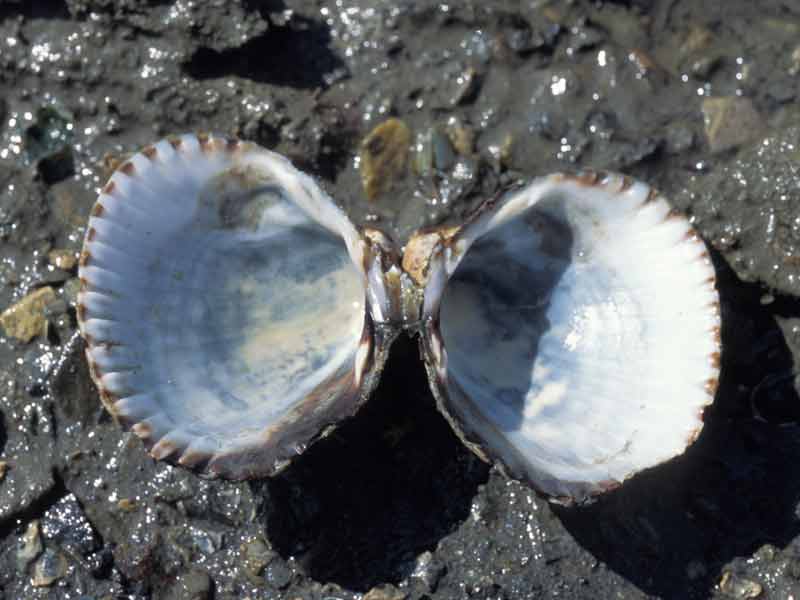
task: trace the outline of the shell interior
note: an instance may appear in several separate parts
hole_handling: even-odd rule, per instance
[[[446,389],[451,403],[446,407],[456,415],[465,431],[513,471],[550,495],[580,498],[613,485],[640,470],[680,454],[699,432],[703,407],[714,399],[708,383],[716,381],[718,368],[712,357],[718,349],[719,313],[713,273],[703,242],[694,236],[685,218],[672,215],[666,202],[643,184],[613,176],[593,185],[551,175],[508,197],[500,206],[464,229],[447,269],[454,272],[445,286],[440,308],[441,341],[446,355]]]
[[[187,135],[175,144],[163,142],[155,146],[154,156],[135,155],[129,169],[117,171],[99,200],[85,248],[90,258],[80,272],[86,284],[81,300],[87,315],[82,327],[90,342],[88,354],[100,386],[112,400],[110,408],[153,445],[152,453],[160,459],[181,449],[183,463],[193,463],[271,445],[270,438],[291,423],[324,409],[351,389],[364,325],[365,282],[350,253],[355,234],[326,203],[327,212],[313,209],[325,201],[315,184],[277,156],[262,150],[229,150]],[[231,476],[278,469],[284,455],[267,454],[275,464],[226,466],[222,469]],[[300,424],[301,430],[288,444],[300,448],[315,433],[305,433],[308,424]],[[317,397],[314,407],[306,402],[311,395]]]
[[[314,181],[278,155],[252,145],[215,137],[186,135],[150,146],[117,170],[92,211],[81,261],[78,315],[92,375],[109,410],[147,442],[152,455],[235,479],[272,474],[363,403],[376,383],[391,340],[403,329],[419,329],[431,384],[442,412],[469,446],[551,496],[578,501],[608,489],[637,472],[681,453],[700,431],[703,408],[713,400],[719,368],[719,304],[708,252],[687,221],[646,185],[617,175],[548,176],[485,206],[462,227],[418,235],[403,265],[390,239],[376,231],[359,232]]]

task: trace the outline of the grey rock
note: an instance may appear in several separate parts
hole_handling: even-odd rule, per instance
[[[793,201],[800,172],[798,149],[800,142],[800,126],[793,126],[770,134],[753,147],[741,152],[739,156],[704,175],[691,176],[672,196],[673,201],[682,209],[690,212],[693,216],[694,225],[705,238],[724,255],[739,277],[747,281],[760,281],[781,293],[800,295],[800,225],[797,221]]]

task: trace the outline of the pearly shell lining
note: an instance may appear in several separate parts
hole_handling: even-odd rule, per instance
[[[439,271],[453,273],[444,288],[440,308],[442,389],[457,420],[490,453],[549,495],[581,498],[681,453],[700,431],[703,408],[712,401],[718,375],[719,315],[713,268],[703,242],[693,233],[686,219],[671,212],[667,202],[644,185],[612,175],[591,184],[557,175],[540,179],[511,195],[462,231]]]
[[[318,412],[334,399],[350,393],[364,326],[365,281],[358,267],[360,244],[354,228],[309,178],[293,169],[285,159],[263,150],[230,146],[222,139],[185,136],[156,144],[150,154],[139,153],[115,173],[98,200],[90,220],[80,274],[84,286],[79,299],[82,331],[88,342],[87,354],[94,378],[110,410],[132,426],[133,431],[150,442],[154,456],[162,459],[180,450],[191,463],[268,445],[271,434],[314,394],[324,400],[307,412]]]

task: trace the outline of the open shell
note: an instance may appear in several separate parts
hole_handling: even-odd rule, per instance
[[[149,444],[151,455],[235,479],[275,473],[334,423],[353,413],[368,395],[385,354],[385,335],[375,325],[373,314],[383,315],[387,307],[367,302],[367,273],[378,247],[363,240],[344,215],[310,178],[294,169],[285,158],[252,145],[215,137],[189,135],[160,142],[136,155],[118,169],[100,195],[90,218],[80,269],[79,319],[92,375],[107,409]]]
[[[635,473],[681,453],[700,434],[703,408],[713,400],[719,368],[719,306],[713,270],[703,242],[665,200],[644,184],[616,175],[550,175],[483,205],[463,226],[416,233],[402,251],[379,230],[357,230],[318,185],[280,156],[254,145],[217,137],[188,135],[161,141],[131,158],[115,172],[92,211],[80,266],[79,322],[93,379],[108,410],[146,442],[153,457],[235,479],[273,474],[359,407],[374,389],[392,340],[403,330],[419,333],[423,356],[440,410],[469,447],[560,502],[580,501],[613,487]]]
[[[616,486],[635,473],[682,453],[701,431],[703,408],[714,400],[719,370],[720,314],[713,267],[704,244],[684,217],[672,211],[666,201],[646,185],[618,175],[587,173],[579,177],[556,175],[542,178],[484,208],[475,219],[436,247],[430,260],[423,312],[430,325],[423,330],[424,351],[436,397],[455,428],[478,453],[498,459],[512,475],[525,479],[542,492],[566,502],[582,500]]]

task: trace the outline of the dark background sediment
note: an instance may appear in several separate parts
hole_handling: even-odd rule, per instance
[[[47,329],[27,343],[10,335],[0,338],[0,461],[7,463],[0,485],[0,598],[251,598],[367,600],[582,598],[800,598],[800,413],[795,376],[800,345],[800,0],[465,1],[273,0],[0,0],[0,306],[4,309],[48,287]],[[711,247],[723,307],[723,370],[716,403],[706,410],[703,434],[685,455],[633,479],[587,508],[560,508],[486,466],[463,447],[436,411],[413,340],[397,342],[378,391],[362,412],[272,480],[236,484],[207,480],[150,459],[136,438],[121,431],[103,411],[89,378],[76,331],[74,305],[78,286],[74,263],[92,203],[113,162],[169,133],[212,131],[248,139],[284,154],[317,178],[357,223],[381,227],[401,241],[417,227],[458,221],[481,201],[512,183],[553,171],[590,167],[622,171],[656,185],[689,217]],[[433,157],[396,176],[375,200],[366,198],[359,169],[360,141],[390,116],[403,121],[417,144],[430,144]]]

